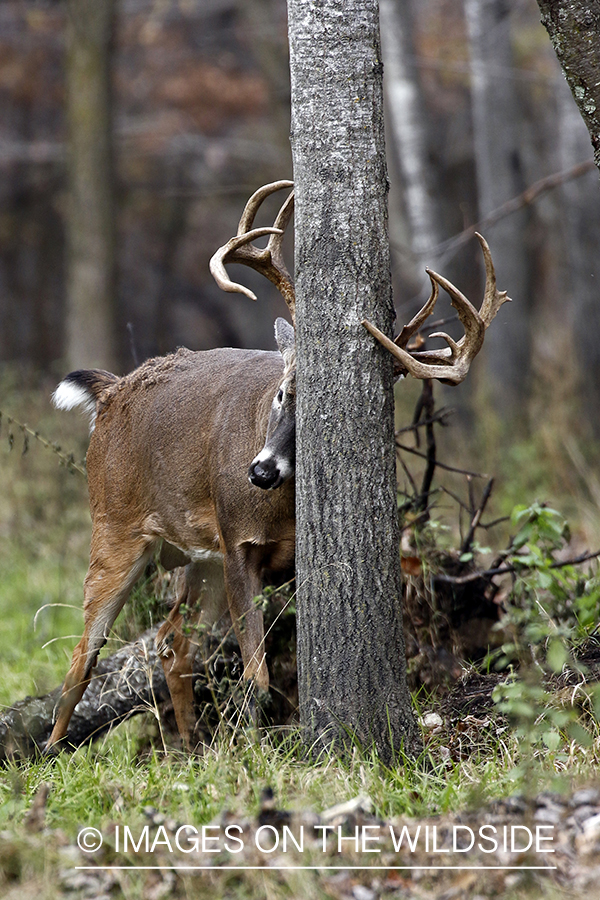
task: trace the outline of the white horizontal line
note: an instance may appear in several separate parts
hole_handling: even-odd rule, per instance
[[[160,866],[75,866],[76,870],[163,870],[167,869],[176,870],[208,870],[217,871],[240,870],[259,870],[274,871],[297,870],[354,870],[358,871],[373,870],[383,871],[410,870],[476,870],[480,871],[503,870],[517,871],[532,870],[556,870],[557,866],[417,866],[343,866],[314,865],[308,866],[299,865],[281,866],[192,866],[185,866],[165,864]]]

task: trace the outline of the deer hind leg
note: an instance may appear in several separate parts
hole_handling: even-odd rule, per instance
[[[196,624],[209,628],[228,611],[223,579],[223,564],[220,555],[188,564],[180,575],[176,603],[168,618],[158,631],[155,642],[163,667],[172,702],[178,729],[185,747],[190,751],[194,743],[193,735],[196,722],[192,676],[194,658],[198,649],[199,637],[185,633],[187,629],[181,609],[183,603],[191,611],[200,604],[200,610],[195,618]]]
[[[152,545],[142,540],[107,544],[103,544],[101,551],[96,551],[94,537],[92,541],[90,566],[84,583],[84,631],[81,639],[74,649],[70,668],[66,676],[58,703],[54,727],[46,745],[46,751],[65,737],[73,711],[81,699],[90,680],[100,650],[105,644],[115,619],[125,603],[131,589],[143,570],[152,553]]]
[[[240,648],[244,665],[244,678],[252,682],[259,688],[267,690],[269,686],[269,674],[266,662],[264,644],[264,627],[262,611],[255,605],[254,598],[260,594],[262,589],[261,565],[263,550],[260,546],[247,543],[225,553],[225,582],[230,612],[235,632]]]

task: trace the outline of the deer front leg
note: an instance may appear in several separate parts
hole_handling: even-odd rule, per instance
[[[102,543],[101,550],[94,550],[98,543],[93,536],[90,565],[84,584],[84,631],[81,639],[74,649],[70,668],[65,679],[58,704],[54,727],[45,747],[46,752],[66,736],[70,719],[88,684],[100,650],[105,644],[115,619],[122,608],[133,585],[143,570],[150,556],[151,549],[146,542],[137,541],[114,543]]]
[[[160,656],[172,701],[178,729],[186,750],[191,750],[194,744],[193,736],[196,722],[192,678],[194,658],[198,649],[198,638],[185,633],[185,622],[180,608],[184,603],[191,611],[199,604],[201,608],[195,619],[197,624],[210,627],[228,611],[223,580],[223,565],[221,557],[188,564],[178,577],[180,581],[176,603],[168,618],[158,631],[155,641],[158,655]]]
[[[269,674],[265,656],[263,615],[254,602],[254,598],[260,594],[262,589],[261,568],[260,564],[262,555],[259,545],[245,544],[225,553],[224,562],[225,583],[229,608],[235,632],[240,648],[244,665],[244,678],[264,690],[269,690]]]

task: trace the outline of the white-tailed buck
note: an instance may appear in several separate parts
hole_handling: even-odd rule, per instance
[[[92,428],[87,463],[92,532],[89,569],[84,584],[84,633],[73,653],[71,666],[65,680],[48,749],[65,737],[74,708],[83,695],[99,653],[131,589],[159,545],[167,567],[185,566],[175,606],[158,633],[157,641],[181,737],[190,746],[195,722],[191,671],[196,645],[184,632],[181,608],[200,605],[199,620],[208,626],[229,610],[242,655],[245,679],[267,689],[270,678],[265,660],[263,618],[252,599],[261,591],[264,572],[288,569],[294,561],[295,371],[294,330],[284,319],[277,319],[275,329],[279,352],[227,349],[196,352],[182,349],[172,355],[149,360],[122,378],[100,370],[71,372],[54,393],[55,406],[66,410],[82,404],[92,415]],[[486,328],[507,295],[498,293],[488,245],[481,238],[487,273],[485,297],[479,313],[448,281],[430,271],[433,289],[429,301],[393,343],[366,321],[365,326],[397,357],[396,372],[458,383],[466,376],[471,360],[480,349]],[[224,266],[231,262],[243,263],[259,271],[278,287],[295,322],[294,288],[281,254],[282,239],[293,210],[293,191],[282,206],[272,228],[252,228],[256,212],[267,195],[293,184],[284,180],[260,188],[248,201],[236,234],[211,260],[211,271],[220,287],[256,298],[248,289],[229,280]],[[444,335],[449,347],[439,351],[411,352],[406,346],[435,306],[439,284],[449,292],[466,332],[458,343]],[[211,591],[203,604],[206,580],[217,582],[224,572],[225,592]],[[258,250],[251,241],[269,234],[268,246]]]

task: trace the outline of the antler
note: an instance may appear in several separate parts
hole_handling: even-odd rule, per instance
[[[247,265],[259,272],[273,283],[281,293],[289,309],[294,326],[295,324],[295,293],[293,283],[285,264],[282,253],[282,244],[284,233],[292,214],[294,203],[294,194],[293,189],[280,209],[272,227],[252,228],[257,211],[266,197],[279,190],[286,188],[293,188],[293,181],[282,180],[265,185],[256,191],[247,202],[241,217],[236,236],[232,238],[214,254],[210,261],[210,270],[218,285],[224,291],[242,293],[254,300],[258,299],[253,292],[244,286],[229,280],[225,267],[229,263],[239,263]],[[252,240],[270,234],[267,246],[262,250],[251,245]]]
[[[468,372],[471,362],[480,350],[484,340],[485,331],[504,302],[510,301],[506,291],[499,292],[496,287],[496,277],[489,246],[482,236],[476,233],[483,252],[486,274],[486,282],[483,302],[478,312],[468,299],[444,277],[427,268],[427,272],[431,280],[432,292],[425,305],[402,330],[393,342],[366,319],[361,322],[367,329],[400,363],[398,375],[410,374],[417,379],[436,379],[451,384],[457,384],[464,380]],[[428,351],[406,350],[409,340],[422,326],[435,307],[440,286],[447,292],[465,330],[465,335],[457,342],[443,331],[429,336],[443,338],[449,346],[441,349]]]

